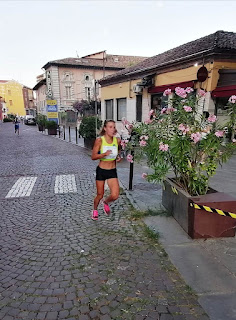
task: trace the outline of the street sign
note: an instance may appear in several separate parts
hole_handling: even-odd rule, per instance
[[[58,124],[58,110],[57,101],[55,100],[47,100],[47,116],[48,120],[57,122]]]

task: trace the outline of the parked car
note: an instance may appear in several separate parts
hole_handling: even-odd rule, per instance
[[[24,124],[29,125],[36,125],[36,118],[35,120],[34,116],[30,115],[26,115],[24,119]]]

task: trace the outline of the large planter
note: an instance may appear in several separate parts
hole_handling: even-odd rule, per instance
[[[57,135],[57,128],[48,128],[48,135]]]
[[[39,124],[38,125],[38,130],[40,131],[44,131],[44,129],[43,125]]]
[[[94,143],[96,139],[94,138],[84,138],[84,146],[88,149],[93,149]]]
[[[236,199],[229,195],[222,192],[218,192],[215,190],[210,190],[210,193],[205,195],[192,197],[186,192],[175,184],[171,179],[167,179],[164,183],[165,187],[163,191],[162,202],[163,206],[171,213],[175,219],[189,236],[194,239],[201,238],[235,237],[236,219],[223,216],[216,213],[208,212],[204,210],[200,210],[190,206],[190,203],[194,203],[199,205],[203,205],[211,208],[220,209],[227,212],[236,212]]]

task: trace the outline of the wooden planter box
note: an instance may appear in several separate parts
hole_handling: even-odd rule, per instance
[[[48,131],[48,135],[57,135],[57,128],[49,128]]]
[[[89,139],[91,138],[84,138],[84,146],[88,149],[93,149],[94,144],[96,139],[94,138]]]
[[[216,190],[212,190],[206,195],[192,197],[186,192],[180,188],[171,180],[167,179],[164,183],[165,187],[163,191],[162,202],[163,206],[171,213],[175,219],[189,236],[194,239],[201,238],[235,237],[236,219],[219,215],[219,214],[193,208],[189,204],[193,202],[199,205],[204,205],[213,208],[235,213],[236,211],[236,199],[222,192],[217,192]]]

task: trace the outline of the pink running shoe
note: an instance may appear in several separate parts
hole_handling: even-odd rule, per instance
[[[92,213],[92,218],[91,216],[92,220],[98,220],[98,211],[97,210],[93,210]]]
[[[110,212],[110,208],[108,204],[103,200],[103,205],[104,213],[108,216],[109,216],[111,211]]]

